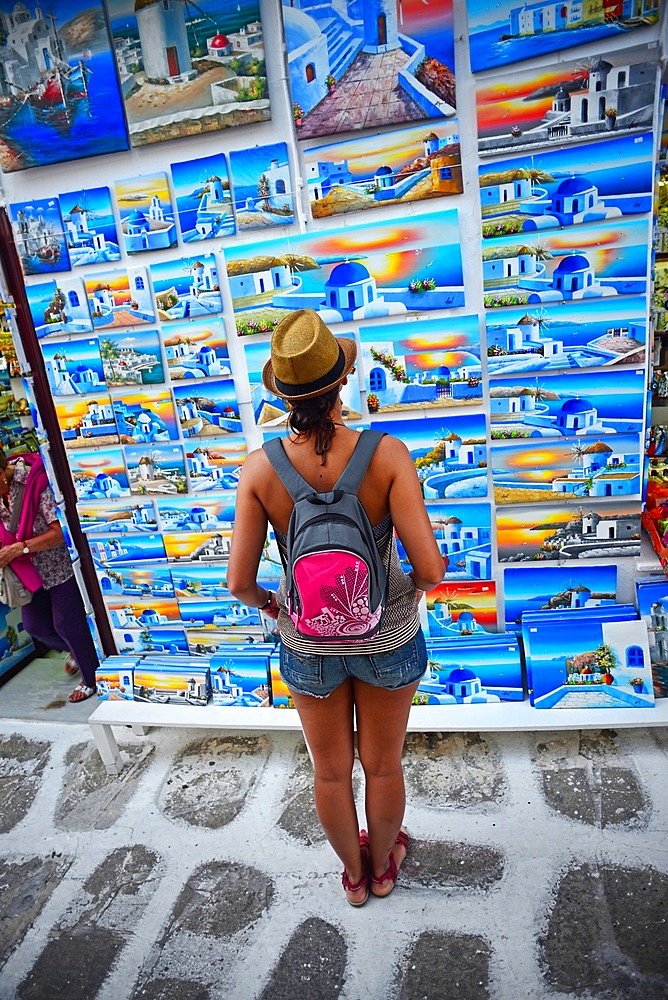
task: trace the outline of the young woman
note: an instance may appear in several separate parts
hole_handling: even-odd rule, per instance
[[[372,525],[379,550],[389,566],[389,600],[379,632],[361,642],[327,644],[299,636],[285,608],[284,578],[276,596],[257,583],[257,570],[270,521],[283,556],[293,502],[262,449],[249,454],[240,479],[227,581],[230,592],[246,605],[258,607],[277,620],[281,638],[281,673],[296,706],[313,759],[315,806],[324,832],[344,866],[343,883],[349,903],[362,906],[370,893],[381,897],[390,893],[407,849],[407,835],[401,828],[405,807],[402,753],[410,706],[427,661],[418,608],[421,592],[435,587],[443,579],[444,565],[431,528],[414,465],[406,446],[396,438],[384,436],[375,451],[358,494]],[[290,402],[289,435],[282,444],[291,463],[317,493],[331,490],[351,457],[360,434],[342,423],[340,389],[355,364],[356,346],[349,338],[336,339],[314,311],[298,310],[282,321],[273,333],[270,358],[263,370],[263,383],[274,394]],[[355,720],[359,757],[365,776],[365,809],[368,832],[359,829],[352,784]],[[398,535],[413,568],[410,574],[403,573],[392,531]]]

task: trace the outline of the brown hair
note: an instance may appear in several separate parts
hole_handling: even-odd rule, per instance
[[[292,402],[288,418],[288,425],[292,431],[298,435],[303,435],[309,438],[314,434],[315,440],[315,453],[322,456],[321,464],[324,464],[328,450],[335,432],[335,425],[330,414],[336,403],[341,387],[337,385],[325,393],[308,399]]]

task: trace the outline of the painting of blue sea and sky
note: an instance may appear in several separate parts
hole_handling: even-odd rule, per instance
[[[211,320],[198,320],[172,324],[161,332],[170,381],[191,381],[223,376],[232,376],[224,325],[221,317]]]
[[[644,369],[595,372],[587,371],[570,371],[559,373],[524,374],[495,380],[489,387],[491,435],[492,440],[501,439],[602,436],[642,432],[646,397],[646,374]]]
[[[444,563],[444,581],[487,580],[491,578],[492,547],[491,542],[491,508],[489,503],[445,503],[431,501],[427,507],[429,520]],[[397,546],[400,559],[406,571],[411,567],[401,541],[397,538]]]
[[[103,186],[59,194],[58,198],[66,235],[66,240],[72,267],[116,261],[121,258],[109,187]]]
[[[441,319],[423,319],[417,322],[360,326],[360,358],[367,392],[366,403],[369,413],[409,410],[427,410],[482,403],[479,319],[477,315],[450,317],[446,323]]]
[[[247,456],[246,440],[243,434],[232,434],[209,440],[195,437],[185,441],[186,460],[191,492],[198,493],[198,502],[206,502],[201,494],[211,491],[236,490],[242,466]]]
[[[113,52],[108,33],[103,0],[61,0],[50,8],[46,17],[38,0],[17,6],[14,0],[0,0],[0,12],[3,22],[3,43],[0,47],[0,167],[4,173],[128,149],[128,141]],[[11,16],[20,13],[14,24]]]
[[[151,278],[155,295],[159,318],[162,322],[182,320],[222,312],[222,299],[220,289],[217,262],[213,253],[170,260],[150,266]]]
[[[237,332],[240,336],[271,333],[288,311],[311,307],[329,324],[392,316],[402,316],[409,312],[453,308],[464,305],[463,272],[457,210],[405,219],[316,232],[244,246],[242,251],[225,249],[228,279],[234,307]]]
[[[262,383],[262,370],[269,357],[270,343],[265,340],[260,341],[255,338],[248,338],[243,341],[244,351],[248,373],[248,383],[255,422],[265,430],[273,427],[286,428],[289,409],[286,401],[270,392]],[[341,386],[342,412],[343,419],[347,421],[357,421],[361,419],[360,384],[358,370],[356,367],[347,377],[347,383]],[[245,385],[240,385],[239,390],[239,401],[247,402]],[[353,331],[347,331],[340,334],[354,340]]]
[[[502,314],[488,313],[486,335],[488,374],[493,376],[524,372],[611,366],[621,364],[643,365],[646,360],[647,304],[645,296],[613,297],[581,299],[553,305],[549,303],[535,307],[506,310]]]
[[[640,496],[642,481],[642,435],[637,433],[565,438],[533,438],[521,441],[505,440],[492,440],[491,449],[492,475],[496,504],[548,503],[602,497],[620,499]]]
[[[95,329],[102,328],[121,327],[155,323],[156,318],[146,269],[142,267],[130,267],[126,269],[121,267],[106,271],[99,271],[83,275],[91,315]]]
[[[14,232],[16,248],[25,275],[48,274],[64,271],[70,271],[71,267],[59,204],[57,198],[43,198],[9,204],[9,212]]]
[[[131,493],[141,495],[158,494],[169,495],[187,493],[185,458],[182,445],[161,444],[142,444],[127,446],[123,449]]]
[[[41,347],[45,368],[51,391],[54,396],[71,396],[102,392],[106,391],[105,377],[97,338],[79,338],[63,341],[50,338],[42,342]]]
[[[486,497],[488,492],[487,485],[487,454],[485,417],[481,412],[462,415],[435,417],[425,417],[415,420],[371,421],[370,428],[381,430],[400,438],[406,445],[414,462],[426,502],[454,498]]]
[[[170,569],[167,564],[161,565],[156,559],[149,562],[144,562],[136,566],[123,563],[116,563],[111,567],[102,564],[95,567],[103,596],[119,594],[135,597],[163,596],[167,597],[174,596],[174,591]]]
[[[135,329],[131,331],[122,331],[106,330],[99,340],[100,350],[107,386],[145,386],[163,383],[166,379],[160,346],[160,339],[157,330]]]
[[[186,243],[235,234],[236,228],[232,210],[232,200],[225,154],[221,152],[210,156],[173,163],[170,167],[182,241]]]
[[[177,244],[178,239],[167,176],[164,170],[114,181],[116,199],[121,220],[121,236],[126,254],[132,254],[169,248]]]
[[[162,532],[188,531],[207,531],[230,530],[233,526],[235,514],[235,499],[236,495],[234,491],[220,491],[213,497],[198,498],[195,503],[190,497],[164,499],[160,498],[155,500],[160,520],[160,524]]]
[[[82,529],[85,534],[116,532],[124,533],[129,532],[157,532],[158,528],[156,516],[153,504],[149,499],[144,501],[85,504],[77,504],[77,510]]]
[[[176,410],[184,438],[204,437],[209,438],[230,434],[239,434],[243,431],[233,378],[219,378],[200,383],[187,382],[174,384],[173,388]]]
[[[657,21],[659,16],[658,3],[645,1],[634,5],[618,2],[606,5],[568,2],[562,4],[547,0],[527,4],[512,0],[467,0],[471,69],[475,72],[544,55],[559,50],[595,42],[601,39],[610,39],[611,45],[625,37],[628,31]]]
[[[611,138],[603,145],[597,143],[540,152],[484,164],[479,167],[479,179],[483,238],[525,233],[617,219],[623,216],[648,213],[652,211],[653,167],[653,133],[647,132],[640,135]]]
[[[233,192],[234,212],[238,230],[244,230],[290,224],[294,222],[294,187],[291,174],[286,143],[281,142],[229,152]]]
[[[83,279],[79,277],[62,276],[56,281],[55,279],[25,286],[31,316],[38,339],[65,333],[88,333],[93,331],[93,322],[90,315],[88,301]]]
[[[602,605],[612,605],[616,604],[617,570],[616,565],[594,565],[585,563],[576,565],[504,568],[505,630],[518,631],[521,625],[520,618],[523,612],[562,609],[567,623],[568,608],[595,608]],[[563,638],[564,630],[551,626],[554,634]]]
[[[621,219],[605,223],[542,231],[530,242],[517,235],[485,240],[482,249],[482,263],[484,286],[484,303],[487,308],[527,304],[536,305],[577,300],[641,294],[646,293],[648,266],[649,224],[647,219]]]
[[[442,122],[414,125],[394,131],[353,137],[347,140],[303,150],[310,207],[313,218],[321,218],[388,205],[393,205],[463,193],[458,119],[449,119]]]

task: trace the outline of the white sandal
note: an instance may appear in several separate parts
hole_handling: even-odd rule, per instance
[[[93,696],[96,692],[95,688],[89,687],[82,682],[74,689],[68,700],[73,703],[79,703]],[[74,696],[79,695],[78,698]]]

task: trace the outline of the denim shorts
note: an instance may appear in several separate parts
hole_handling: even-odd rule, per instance
[[[420,678],[426,669],[427,656],[424,636],[421,629],[413,638],[392,652],[363,655],[339,655],[335,654],[315,655],[296,653],[282,644],[280,654],[280,674],[287,686],[297,693],[325,698],[351,676],[373,686],[393,690],[402,688],[412,684]]]

